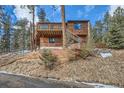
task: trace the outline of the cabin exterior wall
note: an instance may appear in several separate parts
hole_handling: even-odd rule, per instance
[[[48,23],[50,22],[44,23],[39,23],[41,22],[37,23],[37,34],[38,32],[37,36],[38,40],[37,38],[38,42],[37,40],[38,44],[36,44],[40,46],[40,47],[44,46],[49,47],[47,46],[51,47],[49,46],[53,47],[52,46],[56,47],[64,45],[62,43],[63,38],[62,35],[62,24],[60,23]],[[66,31],[70,31],[71,33],[80,37],[81,38],[81,42],[84,43],[88,42],[87,41],[88,31],[88,21],[69,21],[67,22],[66,23]]]

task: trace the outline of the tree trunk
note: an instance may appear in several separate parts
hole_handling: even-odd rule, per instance
[[[61,5],[61,11],[62,23],[62,27],[63,39],[63,48],[66,48],[66,36],[65,32],[66,30],[65,17],[65,9],[64,5]]]
[[[35,48],[35,21],[34,23],[35,19],[35,6],[33,4],[33,51]]]

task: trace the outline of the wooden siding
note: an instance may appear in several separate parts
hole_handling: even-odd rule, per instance
[[[61,46],[62,44],[62,36],[55,36],[53,37],[41,37],[40,40],[40,46]],[[58,41],[55,41],[55,43],[49,43],[49,38],[54,38]]]
[[[88,33],[88,22],[72,22],[71,22],[67,24],[67,29],[75,34],[80,35],[87,35]],[[77,23],[78,23],[82,25],[82,28],[79,30],[75,30],[74,27],[74,25]]]
[[[62,34],[62,24],[60,23],[55,23],[43,22],[45,23],[38,22],[37,25],[36,33],[38,34],[36,34],[37,40],[37,45],[42,46],[62,46],[63,39]],[[88,30],[88,21],[70,21],[72,22],[67,22],[66,25],[66,31],[70,31],[74,34],[80,37],[81,37],[81,42],[87,42]],[[49,42],[49,38],[51,38],[51,37],[60,39],[60,42],[50,43]],[[78,24],[78,23],[82,25],[82,28],[77,30],[74,28],[74,25],[77,24]],[[48,25],[48,26],[47,30],[46,28],[44,29],[40,29],[41,24],[42,25]]]

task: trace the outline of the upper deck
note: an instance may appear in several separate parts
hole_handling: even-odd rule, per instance
[[[58,23],[52,22],[53,23],[49,22],[38,22],[37,25],[37,32],[45,35],[46,34],[57,35],[62,34],[62,23]],[[83,20],[85,21],[70,21],[66,22],[66,31],[69,31],[73,33],[73,34],[82,35],[87,35],[88,33],[88,22],[90,21],[86,20]]]
[[[51,36],[55,35],[53,36],[58,35],[56,36],[61,35],[62,35],[62,24],[60,23],[55,23],[45,22],[41,23],[43,22],[38,22],[37,25],[37,33],[38,33],[43,36]]]

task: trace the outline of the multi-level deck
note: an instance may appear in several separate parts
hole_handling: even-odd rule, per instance
[[[43,47],[41,46],[46,47],[44,46],[49,47],[56,47],[64,45],[62,44],[63,42],[62,43],[63,38],[62,29],[62,24],[60,23],[42,22],[44,23],[38,22],[37,25],[36,35],[37,39],[37,44],[39,47]],[[70,21],[66,22],[66,38],[68,42],[66,43],[70,43],[69,39],[70,40],[73,41],[73,40],[81,43],[85,43],[87,41],[88,31],[88,22],[90,22],[86,20],[84,21]]]

